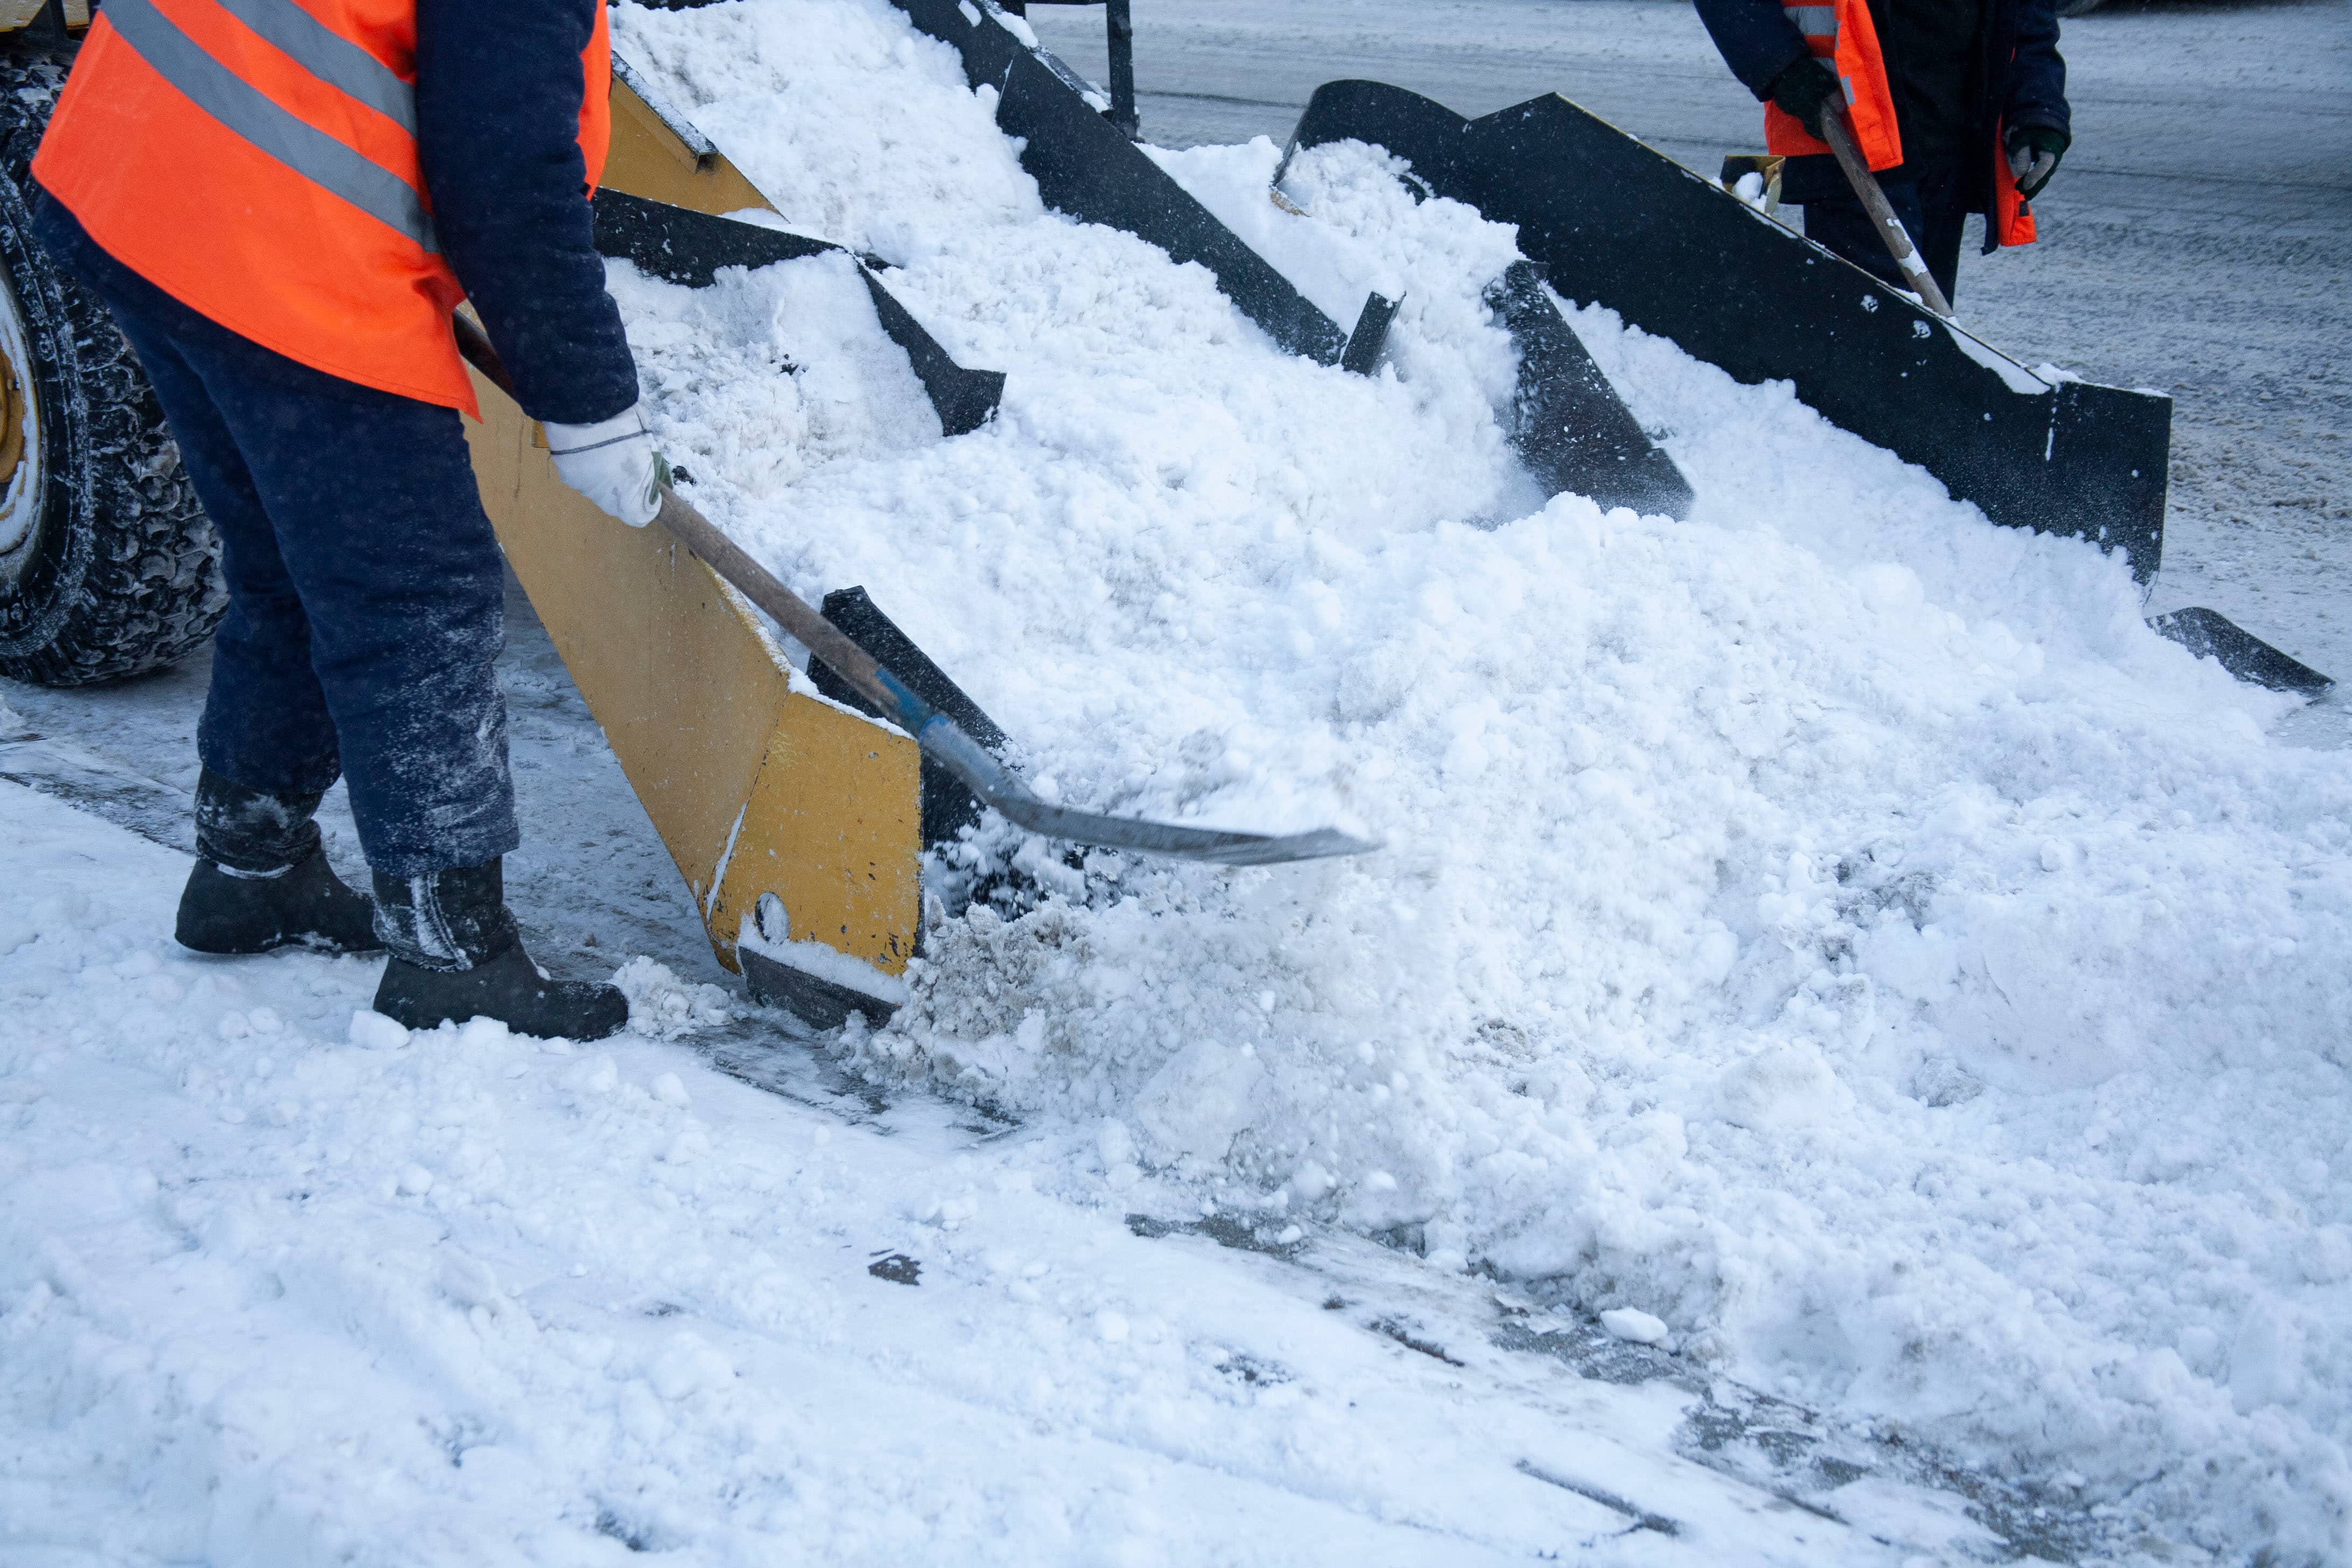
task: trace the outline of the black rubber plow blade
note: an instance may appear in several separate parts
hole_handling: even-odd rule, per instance
[[[1627,506],[1642,513],[1686,518],[1695,493],[1673,460],[1651,441],[1558,310],[1532,262],[1516,262],[1486,290],[1486,302],[1513,340],[1519,362],[1507,435],[1528,470],[1553,494],[1570,492],[1587,496],[1603,507]]]
[[[2333,679],[2264,641],[2209,607],[2188,607],[2151,618],[2147,624],[2161,635],[2181,645],[2197,657],[2213,658],[2236,679],[2275,690],[2318,697],[2333,686]]]
[[[1560,96],[1549,95],[1472,121],[1424,97],[1383,83],[1343,79],[1317,89],[1291,140],[1290,152],[1346,139],[1375,144],[1405,160],[1423,192],[1475,205],[1489,219],[1517,225],[1522,249],[1562,298],[1601,305],[1747,383],[1789,379],[1801,398],[1832,423],[1919,466],[1998,523],[2088,540],[2124,552],[2137,581],[2149,584],[2161,564],[2172,404],[2163,395],[2041,376],[1912,300]],[[2326,690],[2332,680],[2207,608],[2156,616],[2151,626],[2244,680],[2307,695]]]
[[[1375,293],[1367,299],[1352,333],[1345,333],[1129,141],[1090,99],[1087,84],[1054,56],[1022,41],[986,0],[895,0],[919,28],[958,48],[971,83],[998,89],[998,125],[1024,143],[1021,160],[1049,205],[1077,218],[1126,230],[1160,247],[1173,258],[1206,266],[1238,308],[1287,351],[1363,374],[1373,371],[1398,303]],[[1570,489],[1607,505],[1685,516],[1692,492],[1673,462],[1648,439],[1531,277],[1506,276],[1489,292],[1489,302],[1520,352],[1521,368],[1507,431],[1517,453],[1552,494]]]
[[[2169,398],[2085,383],[2048,381],[1686,169],[1556,94],[1473,120],[1386,83],[1329,82],[1315,93],[1292,141],[1294,149],[1352,138],[1402,156],[1428,193],[1464,201],[1519,230],[1520,247],[1563,299],[1601,305],[1747,383],[1790,379],[1801,398],[1833,423],[1920,466],[1998,522],[2084,538],[2124,551],[2137,579],[2149,581],[2160,561],[2169,442]]]
[[[1214,274],[1223,293],[1283,349],[1322,363],[1368,371],[1376,361],[1395,306],[1375,295],[1368,300],[1352,336],[1306,299],[1282,274],[1209,212],[1102,114],[1086,83],[1053,55],[1021,40],[990,0],[894,0],[918,27],[959,50],[971,85],[997,90],[999,128],[1024,143],[1020,160],[1048,205],[1082,221],[1123,229],[1160,247],[1179,262],[1198,262]]]
[[[845,248],[832,243],[605,190],[593,203],[595,243],[602,255],[631,261],[650,275],[693,288],[709,288],[722,267],[759,268]],[[970,369],[958,364],[880,281],[867,258],[854,257],[884,331],[903,350],[950,437],[976,430],[995,414],[1006,380],[1003,372]]]

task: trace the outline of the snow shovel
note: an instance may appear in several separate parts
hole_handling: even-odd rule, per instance
[[[1911,239],[1855,145],[1843,108],[1829,104],[1821,116],[1822,131],[1854,192],[1874,220],[1906,284],[1937,314],[1948,320],[1954,316],[1952,307],[1921,260]]]
[[[1234,866],[1265,865],[1369,852],[1380,846],[1328,827],[1284,836],[1181,826],[1071,810],[1045,801],[954,721],[930,706],[827,619],[793,593],[666,485],[657,521],[724,580],[736,588],[911,736],[925,752],[962,781],[981,802],[1030,832],[1075,843]],[[477,324],[460,314],[455,321],[460,353],[492,383],[511,395],[511,383],[487,336]]]

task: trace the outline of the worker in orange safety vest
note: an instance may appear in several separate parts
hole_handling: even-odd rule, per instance
[[[374,1008],[411,1028],[487,1016],[529,1034],[593,1038],[623,1026],[627,1003],[613,985],[551,979],[526,953],[504,897],[503,858],[520,844],[496,658],[503,644],[503,561],[481,503],[461,422],[475,395],[452,337],[452,311],[469,297],[568,482],[621,521],[642,526],[654,517],[665,471],[639,407],[636,370],[593,240],[590,201],[609,140],[610,47],[604,0],[106,0],[77,58],[35,162],[37,233],[62,267],[107,302],[145,369],[217,536],[227,592],[197,744],[196,860],[178,909],[179,941],[204,952],[247,954],[296,942],[336,952],[390,950]],[[313,813],[337,778],[344,779],[375,899],[345,886],[328,864]]]
[[[2071,142],[2071,124],[2054,0],[1696,0],[1699,15],[1735,75],[1764,101],[1768,151],[1786,157],[1781,199],[1803,206],[1806,236],[1899,287],[1903,279],[1876,229],[1819,134],[1824,112],[1843,111],[1860,150],[1948,300],[1954,295],[1965,219],[1973,213],[1985,216],[1985,250],[2035,241],[2030,202],[2048,183]]]

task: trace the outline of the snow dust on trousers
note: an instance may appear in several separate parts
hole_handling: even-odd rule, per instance
[[[152,383],[193,486],[220,534],[230,605],[220,626],[197,747],[205,765],[247,787],[273,795],[323,791],[342,774],[369,866],[396,878],[481,864],[518,847],[505,709],[493,665],[503,645],[503,561],[480,500],[458,412],[348,382],[277,354],[189,310],[100,251],[65,209],[44,196],[36,224],[45,245],[109,304]]]

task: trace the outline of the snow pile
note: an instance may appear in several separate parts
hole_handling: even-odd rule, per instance
[[[2352,766],[2264,741],[2286,701],[2242,688],[2146,631],[2126,572],[2083,545],[1992,528],[1921,473],[1826,426],[1780,386],[1744,387],[1596,309],[1571,312],[1580,334],[1699,492],[1688,523],[1526,496],[1494,421],[1511,363],[1476,295],[1513,253],[1510,235],[1450,202],[1414,203],[1379,154],[1343,145],[1301,157],[1286,184],[1309,218],[1268,205],[1269,142],[1158,156],[1342,321],[1370,287],[1404,295],[1388,369],[1367,380],[1277,355],[1194,267],[1045,212],[950,50],[912,35],[880,0],[766,0],[676,15],[623,7],[623,38],[797,226],[883,253],[895,290],[964,362],[1011,372],[1003,416],[971,437],[912,446],[883,428],[816,453],[771,405],[692,367],[751,352],[782,282],[735,275],[702,297],[625,276],[633,333],[654,350],[666,437],[696,453],[780,447],[792,491],[694,459],[698,501],[808,594],[860,582],[1021,741],[1041,787],[1094,805],[1284,828],[1337,817],[1390,843],[1366,860],[1240,874],[1092,862],[1123,897],[1057,900],[1012,921],[982,910],[938,931],[898,1025],[851,1045],[863,1063],[1026,1111],[1114,1119],[1135,1159],[1552,1288],[1589,1307],[1654,1314],[1688,1353],[1765,1385],[2030,1465],[2063,1464],[2216,1546],[2269,1540],[2302,1554],[2351,1550],[2352,1330],[2346,967],[2352,960]],[[676,330],[726,315],[756,341],[709,345]]]

